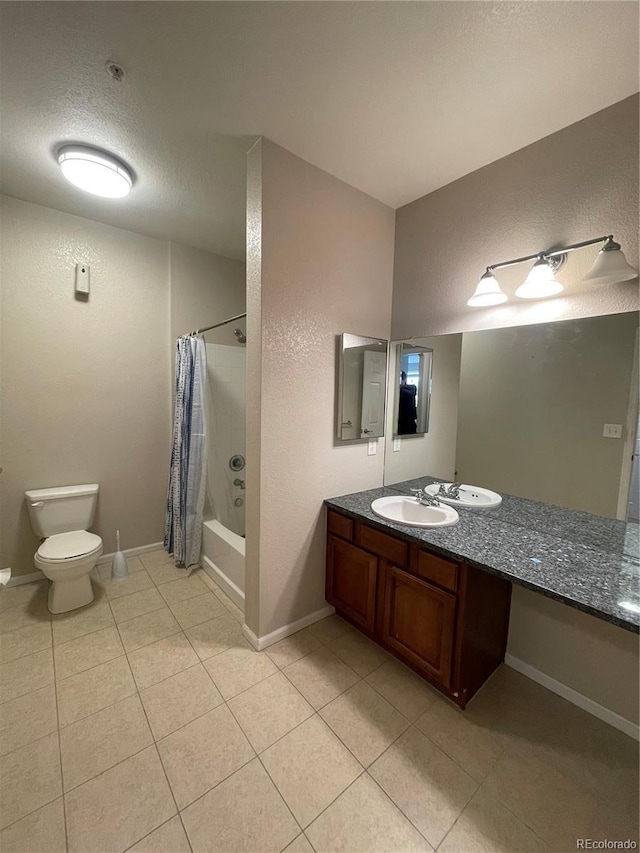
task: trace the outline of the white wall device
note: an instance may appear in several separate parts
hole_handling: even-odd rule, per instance
[[[90,268],[88,264],[84,263],[76,263],[75,286],[75,292],[88,295],[90,291]]]

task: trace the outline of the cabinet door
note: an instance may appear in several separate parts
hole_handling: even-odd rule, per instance
[[[414,665],[436,679],[444,686],[449,687],[451,682],[452,656],[454,633],[455,597],[393,566],[389,566],[386,579],[383,637],[385,643]]]
[[[356,623],[373,633],[375,621],[375,605],[377,570],[377,558],[353,545],[329,534],[327,541],[327,585],[326,598],[337,610],[341,611]]]

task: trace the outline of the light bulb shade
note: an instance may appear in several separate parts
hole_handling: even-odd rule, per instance
[[[524,283],[515,291],[515,295],[520,298],[527,299],[538,299],[551,297],[559,293],[563,290],[563,285],[555,279],[554,271],[550,264],[543,257],[535,262]]]
[[[638,276],[638,271],[629,265],[619,245],[609,240],[598,254],[590,271],[583,279],[583,283],[594,284],[604,284],[621,282],[630,280]]]
[[[123,164],[110,155],[87,146],[69,145],[60,149],[58,153],[58,162],[65,178],[76,187],[92,194],[107,198],[122,198],[129,193],[133,184],[133,179],[130,170]]]
[[[501,304],[507,301],[507,296],[502,290],[498,282],[488,270],[481,278],[472,297],[468,300],[467,305],[474,307],[486,307]]]

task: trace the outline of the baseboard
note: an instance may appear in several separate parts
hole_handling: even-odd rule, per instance
[[[245,596],[243,591],[236,585],[207,557],[203,555],[201,561],[201,566],[203,569],[231,600],[239,608],[244,611]]]
[[[335,608],[329,604],[295,622],[286,625],[268,634],[258,638],[252,630],[245,624],[242,628],[243,634],[246,638],[256,650],[260,651],[272,645],[306,627],[326,617],[335,613]]]
[[[507,653],[505,657],[505,664],[601,720],[636,740],[640,740],[640,726],[573,689],[527,663]]]
[[[127,557],[131,557],[163,548],[163,541],[151,544],[123,550],[122,553]],[[106,554],[102,554],[96,563],[99,565],[111,561],[115,555],[115,552]]]
[[[43,574],[40,570],[38,570],[31,573],[17,576],[11,576],[7,583],[5,584],[5,588],[13,587],[18,585],[40,581],[45,578]]]

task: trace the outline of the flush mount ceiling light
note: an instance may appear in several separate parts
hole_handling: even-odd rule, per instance
[[[89,193],[106,198],[122,198],[129,193],[133,184],[132,172],[126,166],[111,155],[89,146],[73,145],[62,146],[58,153],[58,162],[64,176],[75,186]]]
[[[500,304],[506,301],[508,297],[501,289],[493,274],[495,270],[534,260],[535,262],[525,281],[515,292],[516,297],[526,299],[538,299],[551,297],[563,291],[563,286],[554,276],[565,263],[567,254],[572,251],[600,243],[604,244],[599,252],[591,270],[582,280],[588,284],[607,284],[627,281],[637,277],[638,271],[628,264],[619,244],[613,240],[613,234],[600,237],[574,244],[555,250],[538,253],[488,266],[473,295],[466,303],[472,307],[481,307]]]
[[[481,278],[472,297],[468,300],[467,304],[472,307],[486,307],[504,303],[508,298],[506,294],[502,291],[498,282],[488,268]]]

